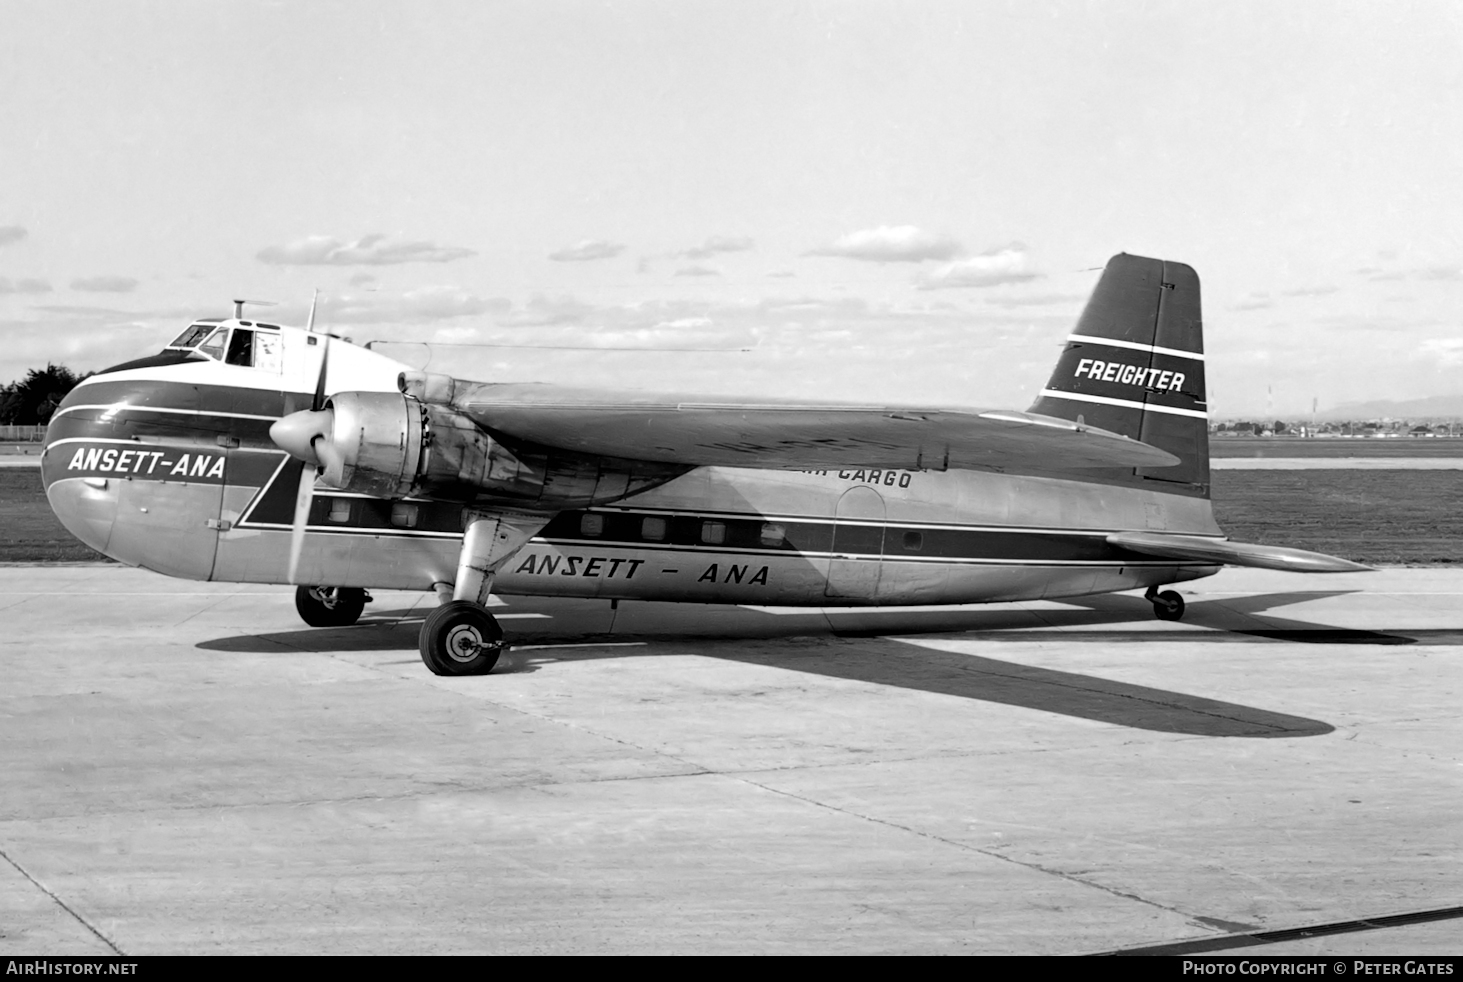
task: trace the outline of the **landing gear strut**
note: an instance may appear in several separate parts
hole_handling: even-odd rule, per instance
[[[1177,621],[1183,617],[1185,610],[1185,602],[1180,594],[1174,591],[1168,591],[1158,592],[1158,587],[1154,585],[1149,587],[1144,596],[1153,604],[1155,615],[1158,619],[1163,620]]]
[[[295,605],[302,619],[311,627],[336,627],[352,625],[357,621],[365,606],[371,599],[365,590],[360,588],[305,586],[298,586],[295,595]]]
[[[501,627],[485,607],[497,570],[548,522],[550,515],[469,511],[465,516],[467,523],[451,598],[427,616],[419,636],[419,649],[423,662],[433,674],[449,676],[486,674],[492,670],[505,647]]]

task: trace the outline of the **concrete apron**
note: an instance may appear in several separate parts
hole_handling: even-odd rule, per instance
[[[116,566],[0,567],[0,953],[678,953],[683,952],[1078,953],[1216,938],[1236,950],[1257,932],[1456,906],[1463,877],[1463,717],[1463,573],[1412,568],[1327,578],[1240,570],[1182,586],[1190,611],[1182,623],[1159,622],[1136,595],[985,607],[829,612],[502,598],[497,612],[519,645],[488,678],[437,679],[414,651],[427,594],[379,593],[358,627],[315,631],[298,621],[288,588],[186,583]],[[1456,953],[1459,921],[1277,945],[1263,951]]]

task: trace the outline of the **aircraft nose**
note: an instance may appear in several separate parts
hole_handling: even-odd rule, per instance
[[[314,466],[321,465],[314,446],[316,440],[330,437],[333,427],[333,415],[329,410],[321,411],[302,410],[282,417],[270,426],[269,434],[274,443],[294,457]]]
[[[47,497],[53,511],[64,527],[79,540],[92,549],[106,553],[118,512],[118,489],[114,481],[94,479],[51,481],[47,483]]]

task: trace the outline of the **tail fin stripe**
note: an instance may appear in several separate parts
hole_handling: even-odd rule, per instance
[[[1208,420],[1207,412],[1205,412],[1122,399],[1061,391],[1045,388],[1039,393],[1043,397],[1054,398],[1137,409],[1145,411],[1198,418]]]
[[[1092,343],[1183,358],[1200,361],[1206,360],[1204,354],[1159,346],[1127,341],[1118,339],[1072,334],[1067,339],[1073,342]]]

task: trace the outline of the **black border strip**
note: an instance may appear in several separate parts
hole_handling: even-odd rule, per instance
[[[1463,905],[1424,911],[1329,923],[1299,928],[1229,935],[1220,937],[1103,952],[1097,954],[1122,956],[1145,955],[1172,956],[1200,953],[1271,944],[1316,937],[1350,933],[1452,919],[1463,918]]]

